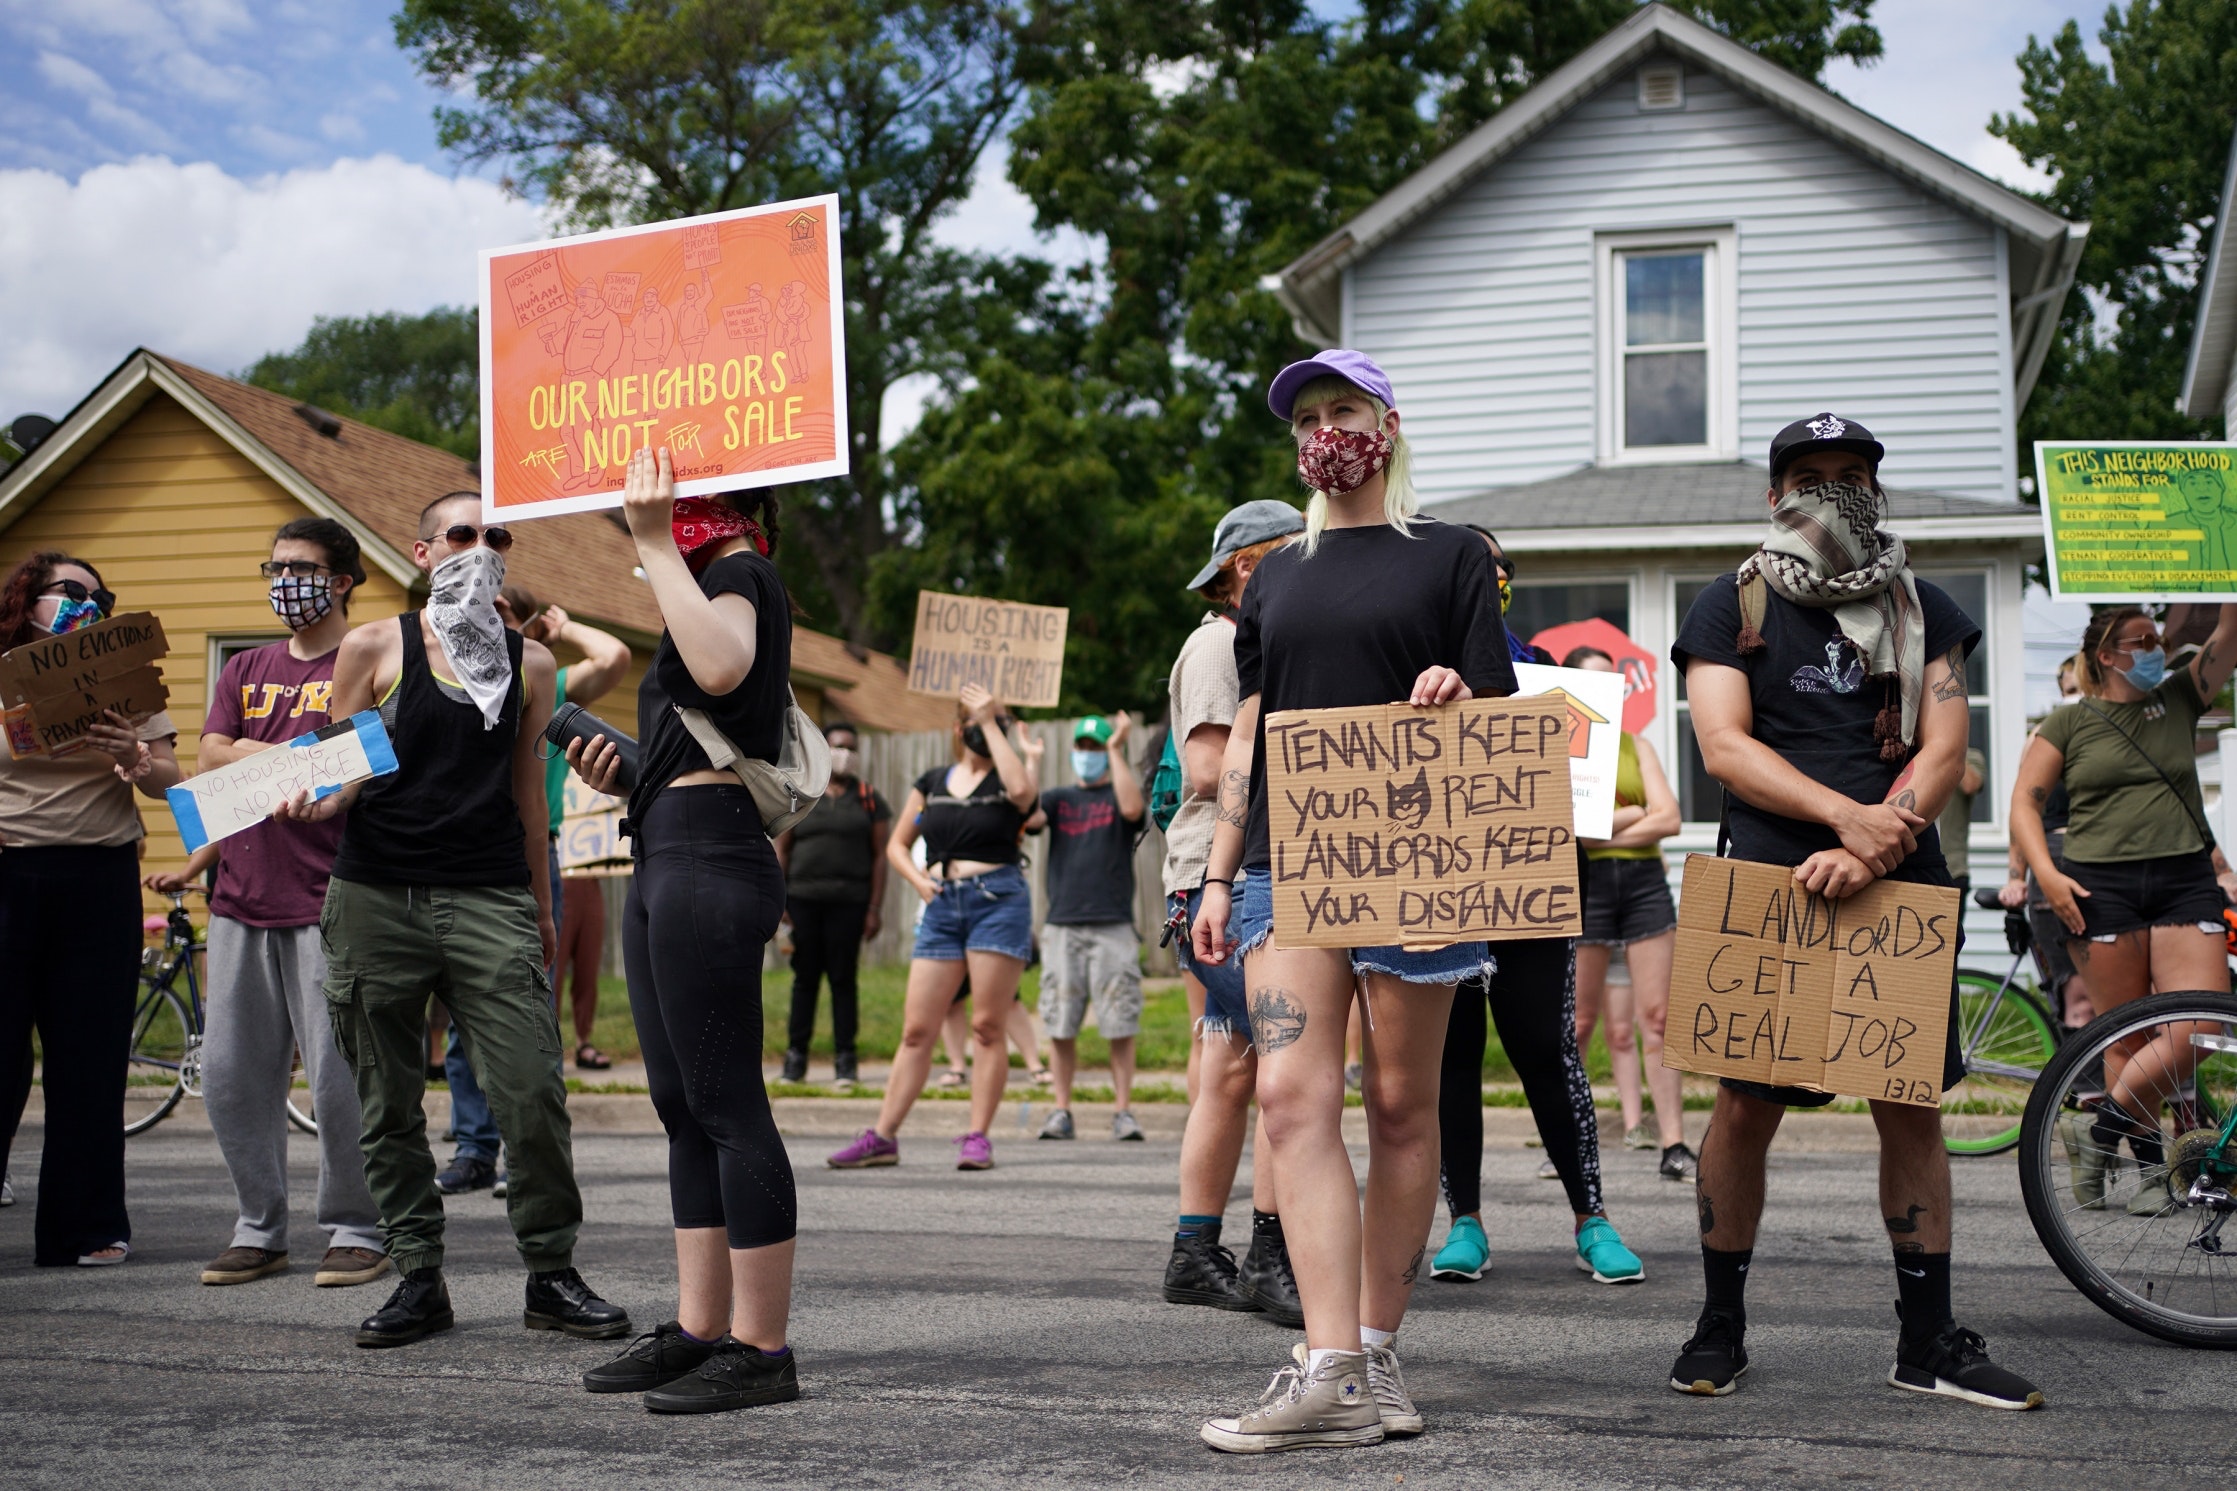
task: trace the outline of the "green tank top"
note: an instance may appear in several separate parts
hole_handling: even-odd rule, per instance
[[[1643,775],[1638,760],[1635,735],[1625,731],[1620,739],[1616,784],[1616,802],[1618,807],[1646,805]],[[1661,860],[1659,844],[1633,847],[1609,847],[1588,849],[1588,860]]]

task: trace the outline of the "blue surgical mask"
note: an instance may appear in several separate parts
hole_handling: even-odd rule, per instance
[[[1102,777],[1109,769],[1109,756],[1107,751],[1088,751],[1075,749],[1071,752],[1073,769],[1082,782],[1092,782]]]
[[[2155,647],[2132,653],[2133,666],[2126,670],[2117,670],[2133,687],[2148,693],[2164,681],[2166,674],[2166,657],[2163,647]]]

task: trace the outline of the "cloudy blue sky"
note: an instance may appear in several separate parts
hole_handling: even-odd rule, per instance
[[[501,190],[495,168],[465,169],[438,150],[431,115],[438,98],[393,43],[390,0],[0,0],[0,295],[10,334],[0,342],[0,420],[29,409],[61,414],[133,346],[143,344],[222,371],[238,370],[265,351],[295,344],[316,315],[416,309],[471,299],[475,249],[540,236],[539,210]],[[2092,17],[2101,0],[1879,0],[1875,17],[1887,39],[1887,59],[1872,70],[1837,67],[1828,82],[1860,104],[1966,162],[2017,184],[2038,184],[1984,126],[1991,112],[2017,105],[2015,55],[2030,33],[2047,35],[2070,16]],[[943,230],[960,244],[1036,249],[1029,208],[1005,183],[998,154],[986,161],[974,199]]]

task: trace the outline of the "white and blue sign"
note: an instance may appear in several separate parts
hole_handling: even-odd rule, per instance
[[[304,790],[323,798],[359,780],[396,772],[398,760],[377,711],[367,710],[272,748],[253,752],[227,765],[197,775],[168,790],[166,797],[189,853],[267,820],[283,800]]]

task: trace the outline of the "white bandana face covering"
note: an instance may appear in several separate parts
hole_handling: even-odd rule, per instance
[[[505,573],[504,557],[480,545],[443,559],[432,571],[428,613],[461,685],[483,715],[486,729],[494,728],[501,716],[506,694],[513,683],[503,625],[495,606]]]

